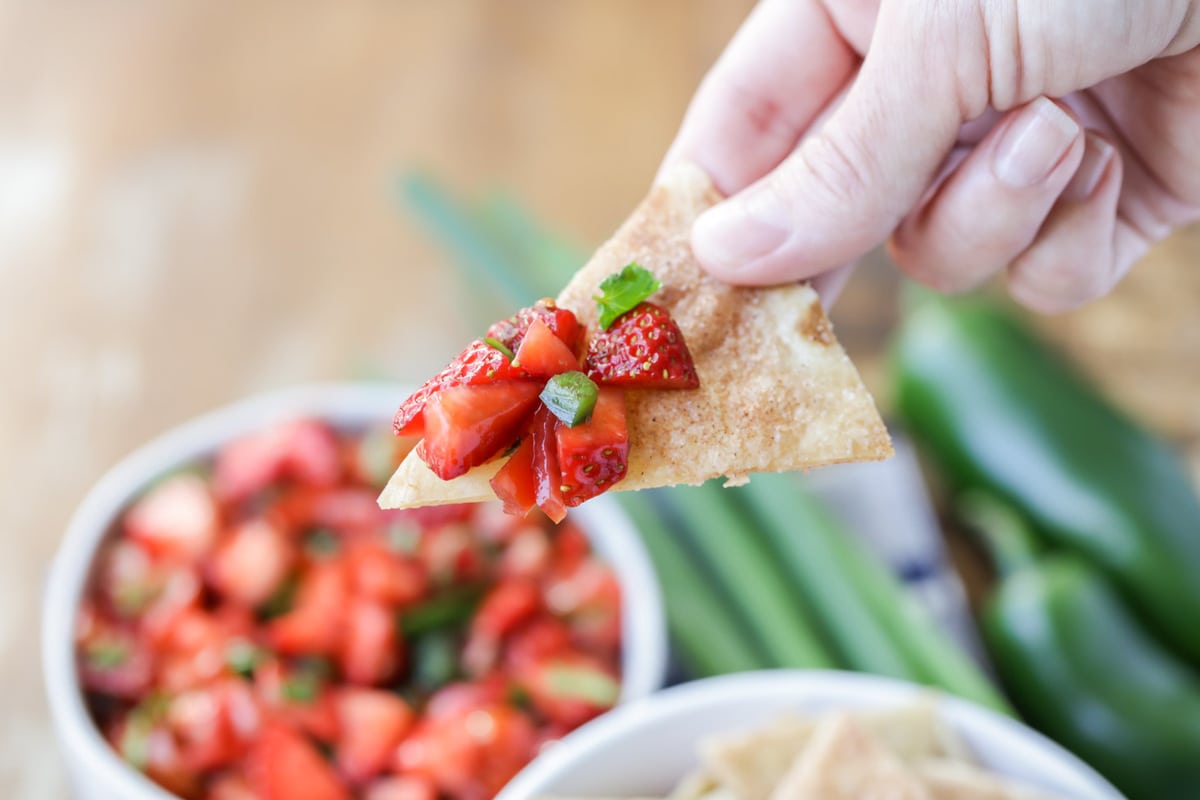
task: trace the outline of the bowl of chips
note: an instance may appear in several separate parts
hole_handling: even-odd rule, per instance
[[[681,685],[615,710],[582,727],[539,756],[503,790],[498,799],[663,797],[678,800],[785,800],[815,797],[832,800],[868,797],[921,800],[1121,800],[1122,795],[1084,763],[1054,743],[1015,720],[955,698],[892,679],[847,672],[780,670],[729,675]]]

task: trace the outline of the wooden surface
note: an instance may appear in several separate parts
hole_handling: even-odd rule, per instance
[[[264,2],[221,8],[211,3],[34,3],[0,0],[0,360],[5,388],[0,403],[0,542],[0,796],[14,800],[61,798],[66,791],[43,701],[38,654],[39,594],[45,570],[71,509],[101,472],[139,443],[194,414],[255,391],[299,382],[380,374],[415,380],[440,365],[468,331],[455,317],[456,285],[448,259],[396,211],[392,185],[398,170],[417,165],[467,193],[502,185],[553,228],[586,245],[602,241],[642,194],[696,84],[750,5],[744,0],[596,0],[592,2]],[[1200,234],[1192,232],[1162,247],[1113,298],[1051,325],[1125,402],[1183,441],[1200,441],[1200,332],[1194,307],[1200,296]],[[880,349],[892,321],[894,277],[880,259],[871,259],[834,312],[839,331],[875,390],[883,389]]]

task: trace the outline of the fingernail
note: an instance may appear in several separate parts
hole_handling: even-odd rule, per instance
[[[993,171],[1001,182],[1015,189],[1032,188],[1043,182],[1064,156],[1081,130],[1075,120],[1056,104],[1045,97],[1039,97],[1030,103],[1010,124],[998,143],[993,160]]]
[[[1081,202],[1091,196],[1115,157],[1116,151],[1112,145],[1096,134],[1088,133],[1083,157],[1074,175],[1062,194],[1065,199]]]
[[[789,236],[789,228],[778,208],[772,208],[773,202],[764,198],[769,192],[751,190],[750,194],[723,202],[703,213],[695,222],[692,234],[692,245],[697,257],[706,268],[728,275],[735,273],[756,259],[769,254],[781,246]]]

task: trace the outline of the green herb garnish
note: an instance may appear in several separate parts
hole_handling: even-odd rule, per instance
[[[620,687],[618,683],[613,677],[602,671],[590,668],[565,664],[555,664],[548,667],[546,673],[546,685],[552,695],[561,698],[579,699],[599,707],[608,707],[614,705],[619,697]]]
[[[304,542],[305,551],[311,556],[319,559],[337,554],[341,548],[341,541],[339,536],[331,530],[324,528],[316,528],[309,533]]]
[[[574,427],[589,420],[594,410],[598,395],[598,386],[582,372],[574,371],[553,376],[549,379],[540,395],[541,402],[560,420],[569,427]]]
[[[389,528],[386,535],[387,546],[394,551],[405,554],[416,554],[422,534],[416,526],[403,522],[395,522]]]
[[[306,671],[300,671],[290,674],[282,683],[280,688],[281,696],[289,702],[306,703],[311,703],[316,700],[321,687],[321,677],[314,672]]]
[[[466,625],[474,614],[482,598],[484,587],[467,584],[453,587],[422,603],[399,612],[399,625],[401,633],[406,636],[415,636],[433,631],[460,628]]]
[[[290,611],[294,603],[299,581],[297,576],[294,572],[286,578],[257,610],[257,616],[263,620],[268,620],[282,615]]]
[[[484,342],[489,346],[501,352],[511,362],[515,357],[514,352],[507,345],[495,338],[491,337],[485,337]]]
[[[126,662],[131,654],[127,645],[119,641],[105,640],[97,640],[86,646],[85,657],[89,666],[98,670],[109,670],[120,666]]]
[[[650,271],[632,261],[620,271],[604,279],[600,285],[601,294],[593,298],[597,304],[600,328],[607,330],[618,317],[634,308],[656,291],[661,288],[661,284]]]
[[[231,671],[243,677],[250,678],[264,657],[263,651],[251,642],[244,639],[233,639],[227,646],[225,652],[225,661]]]

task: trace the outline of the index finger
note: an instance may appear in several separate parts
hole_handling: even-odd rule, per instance
[[[771,171],[789,154],[817,115],[850,79],[859,61],[853,49],[845,42],[819,0],[762,0],[749,16],[701,84],[686,113],[680,130],[665,158],[659,173],[680,161],[692,161],[706,170],[720,191],[727,195],[739,191]]]

